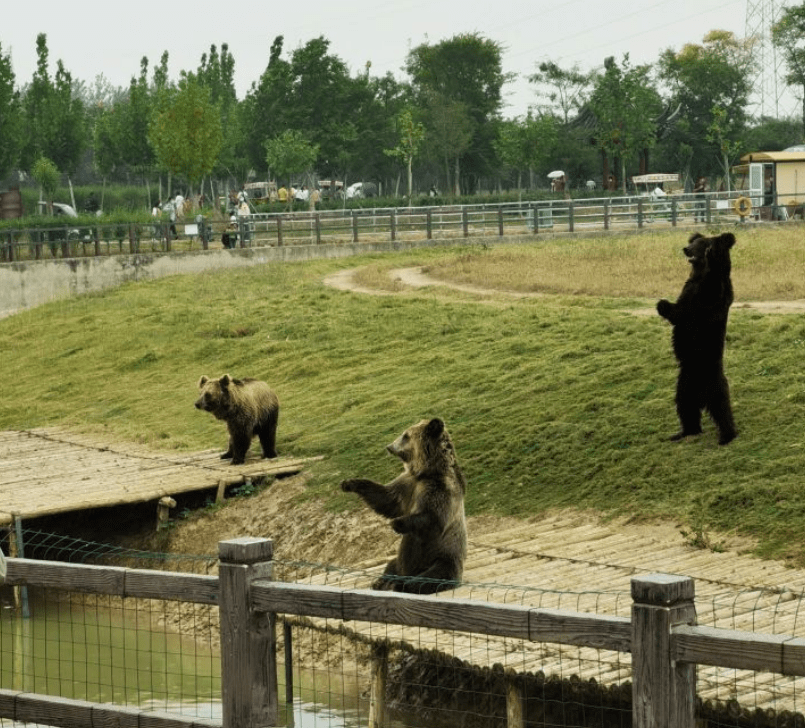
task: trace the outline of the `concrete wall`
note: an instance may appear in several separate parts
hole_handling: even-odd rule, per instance
[[[215,250],[186,253],[162,253],[36,261],[0,264],[0,318],[50,301],[116,286],[126,282],[155,279],[171,275],[186,274],[279,262],[288,262],[327,258],[339,258],[377,252],[450,245],[447,241],[423,241],[410,242],[364,243],[329,245],[307,245],[227,250]],[[455,244],[466,244],[474,241],[460,238]],[[497,238],[495,242],[503,242],[504,238]]]

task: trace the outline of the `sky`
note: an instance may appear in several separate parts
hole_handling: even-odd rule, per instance
[[[152,70],[166,49],[169,54],[169,75],[176,80],[181,70],[195,70],[212,45],[228,44],[235,61],[235,85],[241,100],[266,68],[273,38],[283,34],[285,55],[318,35],[330,40],[329,52],[343,59],[354,76],[371,63],[370,75],[381,76],[389,72],[401,80],[406,77],[402,69],[409,50],[423,43],[434,44],[460,33],[477,33],[500,44],[504,71],[518,77],[504,88],[504,117],[522,116],[536,100],[534,85],[526,81],[542,61],[550,60],[566,68],[578,63],[582,71],[603,67],[604,57],[629,53],[631,64],[654,63],[665,48],[679,49],[688,42],[698,43],[712,29],[732,30],[740,39],[746,35],[748,9],[782,7],[782,0],[558,0],[508,0],[503,4],[465,0],[305,0],[298,2],[181,2],[142,0],[128,6],[92,1],[39,0],[34,6],[19,5],[14,13],[5,13],[0,28],[0,53],[10,55],[18,86],[30,81],[36,67],[36,36],[46,33],[52,74],[59,58],[73,77],[91,85],[100,73],[114,86],[128,86],[131,77],[139,75],[141,57],[146,56]]]

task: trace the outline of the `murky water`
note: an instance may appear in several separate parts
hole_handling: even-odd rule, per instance
[[[181,713],[208,719],[221,719],[219,654],[212,647],[199,646],[195,639],[178,635],[165,628],[154,628],[155,615],[102,598],[72,600],[47,598],[42,591],[29,590],[30,619],[23,618],[21,610],[12,603],[10,589],[2,589],[0,593],[0,688],[34,692],[76,699]],[[280,703],[280,726],[348,728],[367,724],[368,702],[362,695],[367,686],[345,674],[330,675],[325,671],[302,671],[294,669],[294,699],[292,704]],[[408,725],[422,725],[421,721],[398,721],[389,724],[403,728]],[[285,698],[284,675],[280,664],[280,697]],[[13,721],[0,719],[0,726],[11,728]]]

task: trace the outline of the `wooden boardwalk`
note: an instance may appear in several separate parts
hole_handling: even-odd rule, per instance
[[[212,489],[221,489],[259,477],[299,472],[309,460],[281,458],[267,460],[258,457],[259,444],[255,443],[245,464],[236,467],[220,459],[221,449],[185,454],[158,453],[127,444],[118,446],[100,444],[97,436],[69,434],[51,428],[22,431],[0,431],[0,527],[12,523],[15,518],[28,519],[82,510],[153,501],[183,493]]]
[[[791,635],[805,639],[805,571],[729,551],[719,552],[692,547],[680,533],[675,541],[645,533],[637,538],[633,532],[569,514],[535,520],[475,539],[470,532],[470,548],[464,573],[464,584],[454,591],[441,594],[440,598],[472,599],[629,618],[632,604],[630,586],[632,577],[659,572],[694,577],[698,625],[774,635]],[[321,628],[345,630],[360,641],[388,640],[412,650],[431,650],[484,668],[497,663],[518,673],[536,673],[573,680],[594,681],[601,685],[619,684],[631,679],[631,655],[620,652],[465,633],[362,622],[339,624],[331,620],[314,620]],[[697,671],[697,692],[700,698],[722,704],[734,699],[747,709],[805,711],[805,678],[700,665]],[[310,581],[334,586],[366,588],[385,563],[375,559],[360,565],[367,571],[316,575]]]

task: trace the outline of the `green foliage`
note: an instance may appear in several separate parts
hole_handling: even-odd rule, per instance
[[[678,150],[674,166],[695,176],[712,174],[718,170],[722,159],[718,142],[708,141],[708,128],[713,123],[712,110],[716,107],[724,110],[725,115],[721,135],[724,140],[736,141],[745,129],[747,116],[746,109],[751,86],[753,64],[751,39],[741,40],[726,31],[712,31],[706,35],[701,44],[686,44],[678,53],[669,48],[661,54],[658,64],[660,78],[671,86],[673,105],[680,105],[683,123],[676,124],[670,132],[666,143]]]
[[[31,169],[31,175],[40,186],[48,202],[52,202],[60,177],[59,171],[54,163],[42,155],[34,164]]]
[[[167,89],[160,94],[158,109],[150,121],[148,137],[160,163],[174,175],[182,175],[193,185],[198,184],[203,177],[211,172],[217,160],[223,141],[220,111],[211,101],[210,90],[204,86],[192,75],[186,75],[175,89]]]
[[[42,155],[52,160],[58,168],[70,174],[74,172],[80,160],[87,142],[87,134],[83,104],[73,93],[73,84],[71,75],[59,59],[55,78],[51,78],[48,68],[48,52],[46,34],[38,34],[37,39],[37,69],[24,97],[23,104],[23,117],[26,131],[21,157],[21,165],[27,169]]]
[[[558,110],[561,120],[566,124],[570,121],[571,115],[578,112],[584,105],[588,98],[589,90],[596,79],[596,72],[582,72],[577,63],[569,69],[563,69],[555,63],[550,61],[540,62],[537,72],[528,77],[529,82],[537,85],[539,97],[547,99],[550,103],[540,106],[545,112],[551,114]]]
[[[468,513],[532,515],[554,508],[590,508],[634,518],[662,516],[675,519],[697,544],[719,543],[707,533],[732,531],[760,538],[760,554],[804,560],[805,499],[801,486],[805,326],[797,315],[767,315],[735,305],[729,321],[726,361],[740,437],[721,449],[709,422],[702,436],[675,444],[665,439],[678,429],[673,401],[676,372],[667,324],[655,315],[634,315],[661,296],[677,296],[687,272],[680,233],[585,239],[553,239],[522,246],[433,248],[339,261],[280,263],[126,284],[115,290],[58,301],[0,320],[0,366],[5,373],[0,428],[19,429],[52,425],[91,430],[158,448],[204,450],[222,441],[222,424],[193,407],[199,375],[257,376],[272,384],[283,404],[278,444],[281,456],[326,456],[312,467],[306,495],[340,508],[351,505],[337,487],[343,477],[391,478],[400,464],[384,453],[384,445],[411,423],[430,414],[443,417],[451,430],[468,483]],[[367,296],[328,289],[321,280],[339,267],[374,266],[384,270],[423,264],[436,274],[449,265],[483,285],[503,261],[525,286],[542,291],[540,297],[486,297],[434,288],[394,296]],[[779,243],[779,230],[742,234],[734,250],[734,276],[738,300],[750,299],[789,274],[795,298],[805,298],[800,275],[803,244],[799,233]],[[561,274],[567,287],[551,294],[539,284]],[[593,284],[619,292],[590,296],[571,292]],[[247,334],[234,338],[225,334],[237,328]],[[635,299],[651,288],[650,301]]]
[[[2,44],[0,44],[0,180],[8,173],[18,161],[21,147],[21,125],[19,92],[15,88],[15,79],[10,56],[2,54]]]
[[[502,49],[499,44],[476,33],[458,34],[435,45],[423,44],[414,48],[407,57],[406,70],[411,78],[415,97],[421,107],[426,108],[429,99],[445,107],[452,118],[466,115],[471,123],[462,127],[462,133],[472,132],[471,140],[464,151],[459,152],[462,174],[476,178],[491,171],[494,158],[493,141],[497,137],[495,125],[501,111],[503,86],[512,77],[502,71]],[[472,189],[472,184],[461,187]]]
[[[781,15],[771,30],[772,43],[782,50],[784,59],[788,70],[786,81],[790,84],[799,88],[801,94],[805,87],[805,47],[802,43],[805,39],[805,4],[782,7]],[[801,132],[805,134],[805,105],[802,111]]]
[[[397,126],[399,134],[399,141],[396,147],[385,150],[385,154],[398,159],[404,164],[407,171],[408,185],[408,196],[410,201],[413,191],[412,172],[413,160],[417,154],[425,136],[424,126],[415,120],[411,108],[405,108],[400,114],[397,121]]]
[[[656,120],[661,106],[659,95],[651,82],[649,65],[631,67],[627,53],[623,58],[620,67],[612,57],[605,60],[605,73],[599,77],[589,101],[589,105],[596,119],[595,136],[599,149],[613,157],[621,160],[620,178],[625,192],[627,183],[626,164],[644,150],[652,148],[656,142],[657,130]]]
[[[310,169],[318,155],[319,149],[318,145],[312,144],[307,140],[301,132],[291,129],[284,132],[278,136],[265,142],[266,161],[270,170],[281,180],[289,180],[292,175],[301,173]]]

